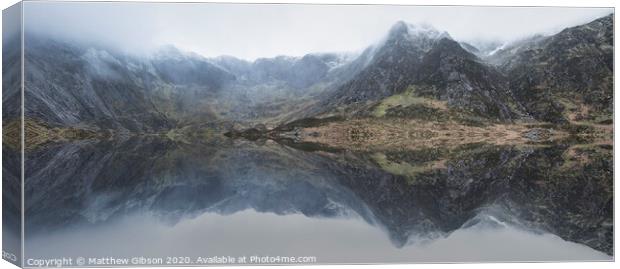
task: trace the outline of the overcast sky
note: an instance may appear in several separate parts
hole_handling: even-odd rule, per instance
[[[72,3],[26,2],[24,11],[26,30],[48,33],[68,38],[84,39],[116,46],[130,51],[143,52],[168,44],[209,57],[223,55],[230,55],[250,60],[260,57],[270,57],[278,55],[300,56],[310,52],[352,52],[359,51],[381,39],[395,21],[402,20],[412,23],[427,23],[447,32],[456,40],[472,42],[479,40],[510,40],[538,33],[554,33],[565,27],[584,23],[613,12],[611,8],[545,8],[416,6],[322,5],[275,5],[180,3],[134,3],[111,2]]]

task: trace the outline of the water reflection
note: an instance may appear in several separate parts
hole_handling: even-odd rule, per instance
[[[448,149],[439,148],[390,152],[360,152],[320,150],[301,150],[271,141],[255,141],[220,139],[188,144],[157,137],[134,137],[123,140],[105,141],[86,141],[48,145],[26,152],[26,255],[34,257],[56,257],[64,254],[135,255],[306,255],[317,256],[320,262],[350,263],[355,262],[475,261],[538,260],[592,260],[611,259],[613,236],[612,208],[613,204],[612,153],[610,147],[595,145],[504,146],[471,145]]]

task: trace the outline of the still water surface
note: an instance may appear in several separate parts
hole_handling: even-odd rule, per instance
[[[343,150],[303,150],[271,141],[249,141],[224,139],[190,144],[154,137],[135,138],[118,141],[86,141],[48,145],[26,152],[26,258],[114,256],[118,257],[213,256],[271,255],[276,256],[315,256],[320,263],[508,261],[611,260],[613,237],[612,205],[613,201],[612,155],[610,146],[590,145],[503,146],[476,145],[391,152],[354,152]]]

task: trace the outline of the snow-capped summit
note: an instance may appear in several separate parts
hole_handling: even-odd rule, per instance
[[[397,21],[391,28],[388,35],[388,39],[394,39],[403,38],[410,41],[421,40],[419,39],[437,40],[443,38],[447,38],[452,39],[450,35],[447,32],[438,30],[431,25],[427,24],[415,24],[407,23],[403,21]]]

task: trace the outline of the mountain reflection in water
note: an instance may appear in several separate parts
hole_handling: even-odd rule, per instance
[[[65,255],[157,256],[162,255],[270,255],[317,256],[319,263],[547,260],[610,260],[613,249],[613,202],[612,151],[610,146],[587,145],[505,146],[475,145],[390,152],[362,152],[298,149],[271,141],[252,141],[224,139],[188,144],[157,137],[135,137],[120,141],[86,141],[48,145],[26,152],[26,255],[32,257],[55,257]]]

